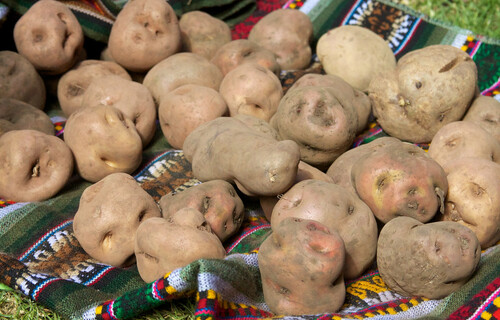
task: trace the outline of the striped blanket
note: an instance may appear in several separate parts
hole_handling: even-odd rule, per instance
[[[75,175],[56,197],[38,203],[17,203],[0,198],[0,282],[53,310],[66,319],[131,319],[167,303],[174,303],[187,299],[195,300],[194,316],[198,319],[229,319],[293,318],[271,314],[263,298],[257,259],[258,248],[270,232],[270,227],[256,201],[245,198],[246,213],[244,223],[239,233],[225,243],[227,258],[223,260],[199,260],[150,283],[142,282],[136,267],[118,268],[99,263],[88,256],[80,246],[72,231],[72,219],[78,207],[81,194],[90,184]],[[329,29],[339,25],[352,24],[364,26],[383,36],[389,43],[396,56],[400,57],[411,50],[434,44],[450,44],[467,52],[477,64],[479,72],[479,88],[482,94],[500,99],[500,41],[474,35],[468,31],[431,21],[408,8],[383,0],[360,0],[352,1],[330,0],[259,0],[248,2],[240,11],[231,15],[233,38],[245,38],[253,25],[268,12],[282,7],[300,10],[308,14],[313,23],[315,39]],[[400,296],[387,288],[374,265],[361,277],[346,283],[347,293],[344,306],[336,314],[304,315],[299,319],[500,319],[500,244],[482,252],[479,266],[473,278],[459,290],[443,299],[437,300]],[[180,150],[171,149],[158,128],[155,139],[144,152],[144,162],[133,175],[144,189],[156,199],[174,190],[181,190],[200,182],[192,175],[191,166]],[[76,13],[88,37],[96,41],[106,41],[113,20],[125,1],[97,0],[65,1]],[[55,100],[50,100],[47,109],[59,136],[63,134],[65,120]],[[321,72],[321,66],[314,60],[308,70],[282,73],[281,80],[285,89],[306,72]],[[353,147],[387,135],[373,122],[363,134],[358,137]],[[22,14],[35,0],[5,1],[5,5]],[[171,1],[180,12],[186,10],[185,1]],[[215,3],[199,1],[205,5]]]

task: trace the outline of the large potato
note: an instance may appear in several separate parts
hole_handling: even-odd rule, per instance
[[[379,124],[388,134],[397,138],[415,143],[429,143],[439,129],[448,123],[459,120],[463,117],[475,96],[477,81],[477,68],[474,62],[468,54],[458,48],[448,45],[432,45],[408,53],[399,59],[395,70],[385,72],[373,78],[368,90],[372,105],[373,112]]]
[[[38,71],[47,74],[60,74],[71,68],[81,56],[83,49],[84,37],[82,28],[72,11],[63,3],[53,0],[42,0],[33,4],[26,13],[22,15],[16,23],[14,28],[13,35],[16,47],[18,52],[29,60]]]
[[[332,29],[322,35],[319,39],[316,46],[316,53],[326,73],[329,74],[339,76],[356,89],[363,91],[367,91],[369,85],[374,76],[381,72],[389,72],[395,69],[396,65],[396,59],[391,49],[388,44],[381,36],[370,30],[361,26],[349,25],[343,25]]]
[[[28,129],[41,131],[49,135],[54,135],[54,125],[48,115],[39,109],[25,102],[10,98],[0,98],[0,136],[6,132],[13,130]]]
[[[116,62],[128,70],[136,72],[145,72],[158,63],[166,58],[179,51],[181,47],[181,39],[178,19],[172,7],[167,1],[159,0],[136,0],[132,1],[128,1],[117,16],[110,33],[108,42],[108,46],[111,55]]]
[[[26,102],[35,107],[41,110],[45,108],[46,94],[46,90],[44,82],[32,64],[23,56],[13,51],[0,51],[0,98],[10,98],[20,100]]]
[[[24,129],[26,130],[12,130],[0,136],[0,177],[0,197],[19,202],[29,202],[46,200],[57,194],[65,185],[73,173],[74,162],[72,152],[60,138],[35,130]]]
[[[492,135],[496,140],[500,142],[500,102],[493,97],[481,95],[474,99],[470,107],[462,120],[466,121],[470,121],[478,123],[482,127]]]

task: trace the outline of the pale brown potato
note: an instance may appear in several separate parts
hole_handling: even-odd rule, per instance
[[[218,67],[207,59],[197,54],[188,52],[181,52],[173,55],[161,61],[148,71],[144,79],[143,84],[149,89],[153,96],[157,105],[161,104],[161,96],[185,84],[194,84],[208,87],[218,91],[223,76]]]
[[[60,138],[35,130],[23,129],[25,130],[14,130],[7,132],[0,136],[0,176],[0,197],[6,199],[19,202],[30,202],[46,200],[56,195],[66,184],[72,175],[74,166],[73,156],[70,149]]]
[[[230,116],[234,116],[238,114],[244,114],[251,115],[266,121],[269,121],[276,111],[283,95],[283,91],[280,80],[277,76],[268,69],[257,64],[246,63],[236,67],[225,75],[220,85],[219,92],[223,97],[228,107]]]
[[[449,188],[446,200],[444,215],[438,217],[442,220],[447,220],[454,221],[469,228],[474,231],[483,249],[493,246],[500,241],[500,164],[491,161],[486,159],[474,157],[461,158],[450,164],[447,177]]]
[[[126,267],[131,265],[135,262],[134,247],[136,232],[140,224],[154,217],[161,217],[160,209],[154,200],[131,175],[124,173],[113,173],[86,188],[81,196],[78,209],[73,220],[73,229],[75,236],[86,253],[97,261],[118,267]]]
[[[79,109],[70,116],[65,124],[64,138],[74,155],[78,172],[82,178],[91,182],[97,182],[109,174],[118,172],[131,173],[139,166],[142,160],[142,141],[132,121],[119,110],[112,106],[99,105],[97,106]]]
[[[496,140],[490,133],[481,127],[478,123],[469,121],[455,121],[448,124],[439,129],[433,138],[429,147],[428,154],[447,171],[447,167],[451,165],[458,159],[468,157],[477,157],[486,159],[500,164],[500,141]]]
[[[228,182],[224,180],[211,180],[191,187],[179,192],[173,192],[161,197],[159,204],[161,208],[163,217],[167,219],[173,216],[182,208],[193,208],[202,213],[212,232],[216,234],[222,242],[223,242],[238,231],[244,219],[245,210],[243,202],[232,185]]]
[[[354,193],[333,183],[320,180],[311,179],[298,182],[282,195],[272,210],[271,227],[277,226],[285,219],[290,217],[317,221],[324,225],[331,231],[335,230],[342,237],[345,247],[345,264],[343,268],[343,274],[346,279],[353,279],[359,277],[375,260],[378,230],[375,218],[369,207]]]
[[[271,51],[276,54],[278,63],[283,70],[305,69],[311,62],[312,51],[310,44],[312,40],[313,30],[312,22],[306,14],[299,10],[289,9],[278,9],[267,14],[254,25],[249,34],[248,39]]]
[[[24,57],[16,52],[4,50],[6,51],[0,51],[0,98],[10,98],[20,100],[29,104],[41,110],[43,110],[45,106],[46,96],[46,90],[44,82],[32,64]]]
[[[222,179],[236,184],[237,188],[245,194],[250,196],[267,195],[276,195],[288,189],[294,182],[300,157],[299,147],[295,142],[290,140],[278,141],[269,135],[246,125],[235,117],[220,117],[201,125],[188,136],[183,144],[183,148],[186,159],[191,162],[194,176],[203,181]]]
[[[179,18],[179,26],[181,34],[182,50],[185,51],[196,53],[210,60],[218,49],[232,40],[231,29],[223,20],[216,18],[205,12],[197,10],[186,12]]]
[[[55,131],[54,125],[48,115],[44,112],[28,103],[16,99],[8,98],[0,98],[0,136],[8,131],[26,129],[37,130],[50,135],[54,135]]]
[[[389,288],[406,297],[424,297],[430,299],[441,299],[462,287],[473,275],[479,262],[481,254],[481,247],[477,238],[472,230],[455,222],[447,221],[424,223],[410,217],[397,217],[385,224],[380,233],[377,250],[377,264],[381,277]]]
[[[356,89],[361,91],[366,92],[371,81],[379,72],[390,72],[396,68],[396,59],[388,43],[381,36],[367,28],[361,26],[349,25],[343,25],[334,28],[323,34],[319,39],[316,46],[317,55],[326,73],[339,76]]]
[[[249,62],[258,64],[269,69],[274,73],[279,76],[281,69],[276,59],[276,55],[271,51],[261,46],[255,42],[247,39],[236,39],[224,45],[217,50],[211,60],[214,64],[218,66],[224,76],[230,71],[241,64]]]
[[[136,0],[127,2],[118,14],[110,32],[108,43],[109,50],[111,55],[116,62],[128,70],[136,72],[145,72],[164,59],[178,52],[181,48],[181,37],[178,19],[172,7],[168,2],[161,0]]]
[[[88,87],[94,79],[108,75],[117,75],[127,80],[131,80],[131,77],[125,69],[116,63],[111,61],[104,61],[89,59],[78,63],[71,69],[62,75],[57,83],[57,95],[59,104],[66,117],[68,117],[74,112],[84,106],[82,103],[82,98]]]
[[[158,108],[158,117],[162,132],[169,143],[174,148],[181,149],[186,138],[193,130],[202,124],[219,117],[227,116],[229,112],[227,105],[222,96],[219,92],[211,88],[199,85],[191,84],[185,84],[163,95],[161,102]]]
[[[289,218],[282,221],[279,225],[273,226],[273,232],[267,237],[259,248],[258,259],[265,302],[273,313],[277,315],[302,315],[337,312],[344,303],[346,291],[344,280],[342,273],[345,255],[345,251],[342,239],[337,232],[316,221],[303,219]]]
[[[71,68],[78,60],[81,56],[83,50],[84,38],[82,27],[73,12],[63,3],[53,0],[42,0],[35,3],[19,18],[14,27],[13,35],[17,51],[31,62],[38,71],[45,74],[60,74]]]
[[[155,133],[156,129],[156,124],[157,112],[153,98],[148,89],[142,84],[129,80],[117,75],[107,75],[92,80],[82,97],[82,108],[102,105],[109,106],[113,106],[120,110],[122,113],[132,121],[142,141],[143,148],[148,145]]]
[[[500,102],[493,97],[480,95],[474,99],[471,105],[465,115],[463,119],[465,121],[470,121],[478,123],[482,127],[492,135],[496,140],[500,142]]]
[[[429,143],[438,130],[448,123],[462,119],[475,96],[478,77],[476,65],[469,55],[458,48],[448,45],[433,45],[409,52],[399,59],[395,70],[382,73],[373,78],[369,86],[368,93],[372,103],[372,109],[377,121],[386,133],[399,139],[415,143]]]
[[[185,266],[199,259],[222,259],[226,257],[226,252],[220,240],[216,235],[212,233],[202,214],[195,209],[191,208],[182,208],[178,214],[183,217],[178,218],[174,217],[168,220],[163,218],[155,218],[149,219],[140,225],[137,231],[135,247],[135,254],[139,273],[142,279],[146,282],[151,282],[177,269]]]

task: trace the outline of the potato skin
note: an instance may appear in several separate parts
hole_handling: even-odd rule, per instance
[[[374,78],[370,83],[368,93],[372,103],[373,112],[382,129],[390,135],[409,142],[418,143],[429,143],[440,128],[450,122],[461,120],[475,96],[477,80],[477,67],[468,54],[458,48],[448,45],[432,45],[407,53],[398,61],[396,69],[392,72],[386,72]]]
[[[474,233],[468,228],[455,222],[445,221],[424,224],[413,218],[401,216],[397,217],[385,224],[380,233],[377,248],[377,264],[381,277],[389,288],[404,296],[410,297],[417,296],[432,299],[440,299],[457,290],[471,278],[479,262],[481,254],[481,247]]]
[[[500,142],[500,102],[493,97],[480,95],[474,99],[470,107],[462,120],[466,121],[470,121],[478,123],[482,127],[492,135],[496,140]]]
[[[46,200],[56,195],[65,185],[73,173],[74,161],[70,148],[59,138],[36,130],[23,129],[25,130],[14,130],[7,132],[0,136],[0,173],[3,177],[0,181],[0,197],[19,202],[30,202]]]
[[[54,125],[48,115],[39,109],[27,103],[20,100],[9,98],[0,98],[0,136],[6,132],[12,130],[26,129],[37,130],[50,135],[54,135],[55,131]]]

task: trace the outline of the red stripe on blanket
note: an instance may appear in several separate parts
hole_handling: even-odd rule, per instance
[[[500,292],[498,290],[500,287],[500,277],[498,277],[490,283],[482,290],[462,306],[458,308],[455,312],[451,314],[448,320],[459,320],[471,317],[479,310],[482,312],[478,312],[477,316],[480,317],[481,313],[489,306],[485,303],[490,300],[492,301],[499,296]],[[482,310],[481,307],[484,303],[484,307]],[[489,319],[494,319],[493,317]]]

